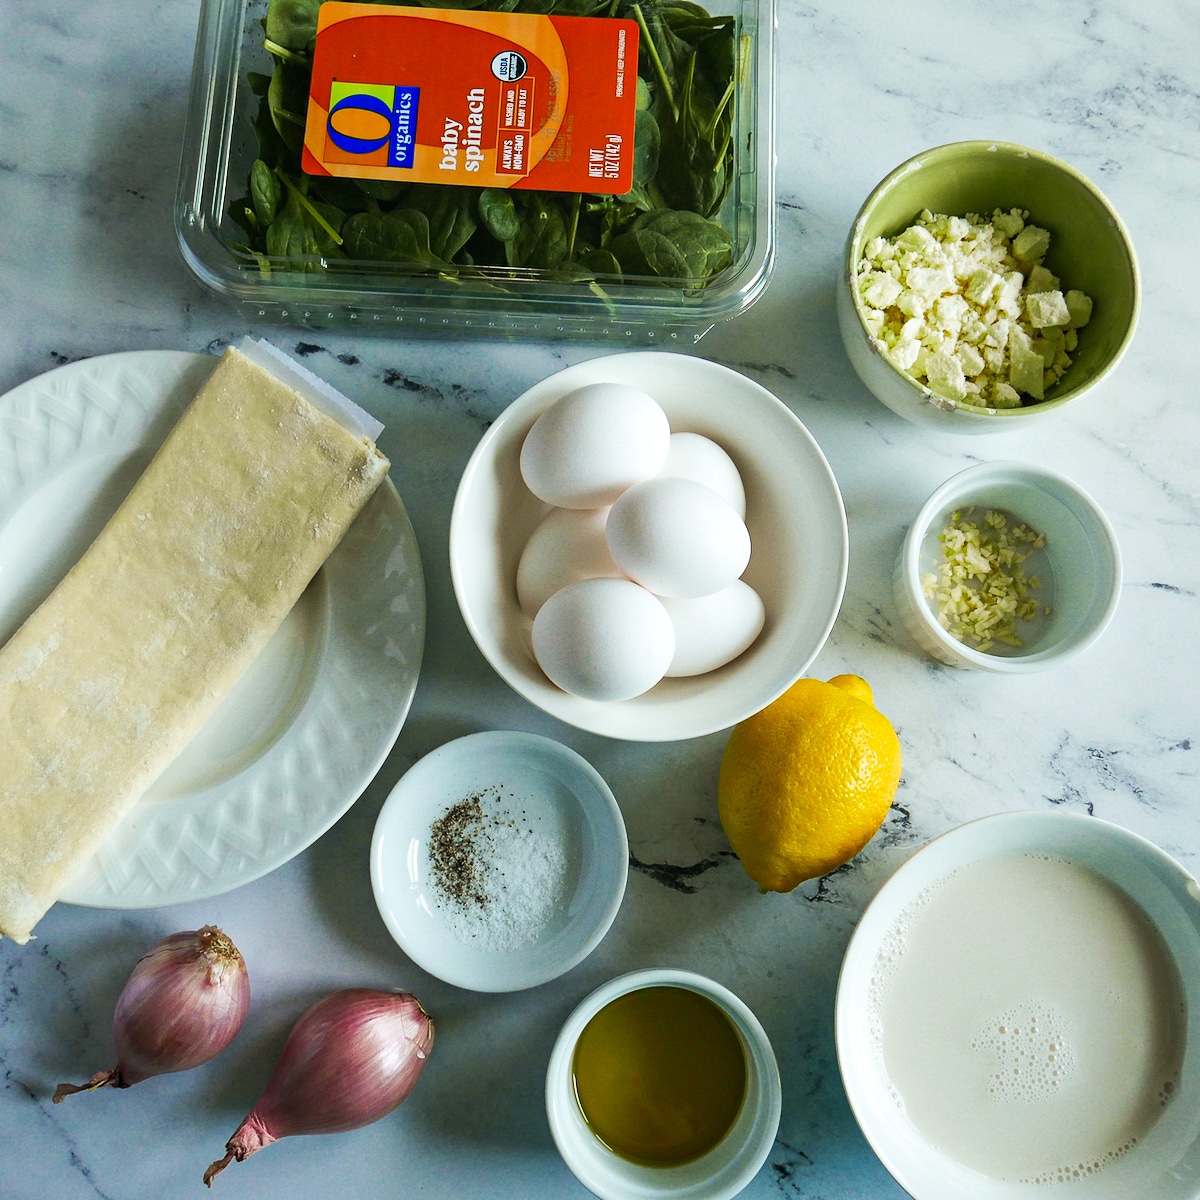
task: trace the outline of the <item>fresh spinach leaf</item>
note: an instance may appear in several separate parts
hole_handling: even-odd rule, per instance
[[[478,226],[475,214],[476,190],[463,187],[433,185],[425,188],[414,189],[406,201],[406,208],[423,213],[428,220],[430,249],[435,258],[447,263],[453,261],[466,245]]]
[[[333,205],[347,213],[372,211],[378,208],[378,204],[360,185],[361,181],[333,176],[314,176],[309,179],[308,194],[314,198]]]
[[[305,200],[297,187],[289,185],[284,205],[266,230],[265,243],[267,254],[273,258],[293,260],[293,267],[303,271],[319,271],[323,269],[322,260],[343,257],[338,229],[342,222],[342,214],[331,206]]]
[[[272,121],[281,140],[288,150],[295,154],[299,154],[303,141],[306,118],[310,75],[296,64],[277,60],[268,91],[267,100]]]
[[[516,237],[506,242],[508,266],[545,269],[557,267],[567,258],[569,242],[568,223],[557,194],[551,193],[525,192],[520,194],[517,209],[521,219],[521,227]]]
[[[409,191],[411,185],[392,179],[381,180],[363,179],[358,179],[354,181],[357,187],[363,191],[366,196],[380,204],[388,205],[396,203]]]
[[[345,252],[351,259],[386,262],[421,267],[435,267],[448,265],[435,257],[430,244],[430,226],[425,214],[414,209],[401,208],[387,212],[354,214],[347,219],[343,228]]]
[[[675,281],[689,278],[689,267],[686,260],[669,237],[650,229],[631,229],[612,240],[606,248],[619,263],[623,274],[627,276],[651,276]]]
[[[520,222],[511,191],[497,188],[485,188],[480,193],[478,199],[478,208],[480,220],[487,231],[498,242],[504,243],[514,240],[520,231]]]
[[[731,255],[732,239],[728,231],[718,222],[706,219],[693,211],[662,209],[638,217],[631,228],[637,232],[649,232],[668,238],[687,266],[681,277],[694,282],[708,278],[728,264]]]
[[[256,159],[252,167],[250,178],[250,196],[254,213],[257,220],[263,227],[269,226],[276,216],[281,195],[282,185],[272,169],[263,159]]]
[[[596,276],[620,277],[622,273],[621,263],[609,249],[596,248],[583,253],[580,258],[581,263]]]
[[[633,164],[633,177],[631,189],[622,199],[640,209],[649,210],[657,206],[652,186],[658,171],[661,142],[661,132],[657,121],[649,110],[637,109],[635,116],[635,130]]]
[[[316,33],[318,9],[322,0],[269,0],[264,26],[266,39],[282,49],[298,54],[307,54],[311,52]]]

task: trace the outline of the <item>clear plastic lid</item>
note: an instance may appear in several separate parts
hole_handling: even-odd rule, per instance
[[[478,10],[267,0],[203,0],[175,216],[182,253],[199,280],[255,320],[315,327],[343,325],[387,331],[581,338],[670,344],[695,340],[715,323],[743,312],[766,288],[773,266],[773,0],[603,0],[490,0]],[[591,106],[584,69],[553,60],[561,45],[597,75],[595,49],[573,47],[583,34],[600,37],[619,27],[624,116],[633,135],[624,175],[602,182],[604,148],[588,143],[587,122],[561,102],[569,78],[578,115]],[[425,124],[444,121],[447,138],[494,172],[487,177],[449,171],[464,183],[408,182],[413,153],[396,145],[414,131],[409,117],[418,99]],[[388,17],[418,21],[442,51],[435,71],[415,51],[407,64],[376,46]],[[506,188],[515,128],[528,128],[552,188],[531,170]],[[485,79],[467,75],[472,36],[502,47]],[[350,148],[330,175],[315,135],[328,129]],[[418,146],[415,176],[434,179],[450,151]],[[550,28],[548,40],[528,40],[517,53],[504,41],[506,20],[516,30]],[[630,186],[626,192],[561,190],[580,185],[589,150],[596,159],[597,188]],[[361,78],[347,93],[345,61],[326,61],[333,45]],[[362,147],[378,149],[382,167],[358,167]],[[358,44],[337,35],[359,18]],[[550,161],[575,156],[574,176]]]

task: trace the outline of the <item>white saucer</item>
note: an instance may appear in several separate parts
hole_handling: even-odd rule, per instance
[[[371,878],[377,905],[391,935],[414,962],[429,973],[456,986],[483,992],[505,992],[532,987],[558,977],[587,956],[603,939],[619,909],[627,880],[628,844],[624,822],[611,791],[593,767],[571,749],[544,736],[498,731],[472,734],[443,745],[417,762],[394,787],[377,820],[371,851]],[[507,950],[467,941],[450,905],[431,878],[429,845],[432,825],[460,800],[494,790],[504,795],[505,801],[537,835],[556,844],[566,863],[565,903],[534,940]]]

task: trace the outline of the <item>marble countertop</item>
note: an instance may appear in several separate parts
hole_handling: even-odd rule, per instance
[[[1022,807],[1088,813],[1128,827],[1200,870],[1200,635],[1200,411],[1190,359],[1200,205],[1200,8],[1174,0],[953,5],[781,0],[778,25],[778,267],[768,292],[746,315],[713,330],[690,351],[738,370],[772,390],[805,422],[829,458],[845,498],[851,537],[849,580],[841,615],[810,673],[864,675],[904,744],[903,784],[882,831],[849,867],[787,895],[759,895],[730,853],[716,816],[715,783],[724,734],[673,744],[623,744],[558,724],[507,689],[477,651],[454,604],[447,559],[448,519],[459,473],[490,420],[538,378],[612,347],[578,344],[375,340],[342,332],[266,331],[387,423],[382,442],[422,547],[429,615],[424,664],[410,717],[378,776],[348,814],[306,852],[259,880],[215,899],[144,912],[55,906],[29,945],[0,944],[0,1194],[7,1200],[144,1200],[200,1194],[200,1176],[255,1100],[295,1016],[325,991],[352,984],[413,989],[437,1018],[440,1040],[421,1087],[398,1113],[359,1132],[288,1140],[226,1173],[214,1186],[231,1197],[585,1197],[556,1152],[543,1114],[543,1075],[556,1030],[581,997],[615,974],[649,965],[692,968],[733,988],[759,1016],[777,1051],[785,1090],[778,1141],[745,1197],[889,1200],[903,1195],[860,1135],[838,1077],[831,1021],[839,962],[859,914],[888,876],[927,839],[969,818]],[[1125,361],[1094,395],[1033,432],[972,439],[920,430],[882,408],[853,375],[837,334],[833,287],[845,233],[864,195],[896,164],[930,145],[977,136],[1025,143],[1065,159],[1101,186],[1129,227],[1139,255],[1144,289],[1140,328]],[[60,363],[126,349],[218,349],[248,332],[242,316],[200,289],[179,259],[171,216],[198,9],[196,1],[6,0],[0,49],[0,393]],[[629,828],[631,869],[625,902],[606,941],[568,975],[529,992],[495,996],[458,990],[422,973],[391,942],[372,901],[366,858],[375,817],[393,784],[418,757],[460,733],[507,728],[545,733],[579,750],[611,784]],[[890,589],[891,567],[908,521],[935,486],[970,463],[1005,457],[1048,465],[1074,478],[1097,498],[1116,528],[1124,556],[1124,589],[1113,625],[1083,657],[1046,673],[1016,679],[956,671],[924,659],[900,626]],[[110,1013],[134,960],[161,935],[209,922],[227,929],[249,961],[255,998],[245,1032],[224,1055],[196,1071],[50,1105],[54,1085],[111,1065]]]

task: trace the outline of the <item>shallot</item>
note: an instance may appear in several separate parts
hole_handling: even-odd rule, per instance
[[[231,939],[216,926],[208,925],[196,931],[177,932],[160,941],[137,962],[117,1002],[112,1021],[112,1033],[116,1048],[117,1066],[97,1073],[84,1085],[60,1084],[53,1095],[54,1104],[71,1094],[107,1086],[126,1088],[152,1076],[190,1069],[212,1059],[232,1041],[242,1027],[249,1005],[250,991],[245,962]]]
[[[367,1125],[390,1113],[411,1093],[425,1065],[434,1040],[434,1023],[412,994],[353,988],[336,992],[315,1003],[301,1017],[290,1034],[274,1072],[258,1101],[226,1144],[227,1154],[211,1164],[202,1177],[206,1185],[232,1161],[240,1161],[278,1139],[291,1135],[341,1132]]]

